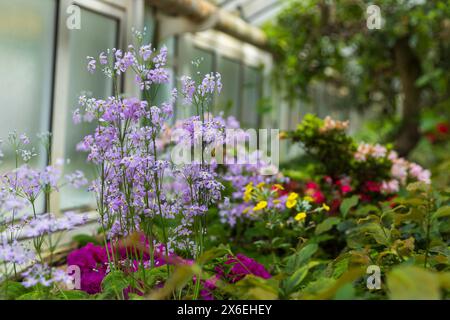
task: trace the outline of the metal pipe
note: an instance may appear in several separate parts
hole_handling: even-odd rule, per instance
[[[256,46],[267,50],[267,38],[264,32],[258,28],[247,23],[240,18],[226,11],[219,8],[210,2],[203,0],[146,0],[150,5],[156,7],[161,10],[166,14],[173,15],[183,15],[196,22],[201,23],[216,15],[216,21],[214,28],[245,42],[250,43]]]

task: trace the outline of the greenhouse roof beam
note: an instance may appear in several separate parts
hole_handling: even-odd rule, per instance
[[[215,16],[214,21],[215,21],[214,28],[245,42],[250,43],[256,46],[267,50],[267,38],[264,32],[258,28],[249,24],[239,17],[228,12],[205,0],[147,0],[147,3],[161,10],[166,14],[173,15],[182,15],[197,23],[201,24]]]

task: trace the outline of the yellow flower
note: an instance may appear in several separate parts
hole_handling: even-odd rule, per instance
[[[295,200],[291,200],[288,198],[286,202],[286,207],[290,209],[291,208],[292,208],[297,204],[297,200],[293,199]]]
[[[265,182],[262,182],[258,184],[257,185],[256,187],[258,188],[261,188],[265,186]]]
[[[247,202],[251,200],[252,191],[254,190],[253,183],[251,182],[246,185],[244,193],[244,197],[243,198],[245,202]]]
[[[306,218],[306,214],[305,212],[301,212],[297,214],[294,219],[297,221],[302,221]]]
[[[297,203],[298,194],[294,192],[292,192],[288,195],[286,203],[286,207],[290,209],[291,208],[293,208]]]
[[[245,192],[249,192],[253,190],[254,189],[253,186],[253,182],[249,182],[245,187]]]
[[[330,207],[324,203],[323,203],[322,207],[325,211],[329,211],[330,209]]]
[[[266,202],[268,201],[260,201],[260,203],[259,201],[253,209],[253,211],[258,211],[263,209],[266,208],[268,203]]]
[[[296,200],[298,198],[298,194],[294,192],[291,192],[288,196],[287,200]]]
[[[313,202],[315,200],[313,198],[309,196],[305,196],[303,199],[309,202]]]
[[[273,201],[274,204],[278,204],[282,201],[278,199],[274,199],[276,200],[273,200]]]
[[[274,184],[273,187],[278,190],[284,190],[284,187],[280,184]]]

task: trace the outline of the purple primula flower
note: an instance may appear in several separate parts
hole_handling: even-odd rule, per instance
[[[81,123],[82,118],[80,112],[80,111],[81,110],[77,109],[73,112],[72,117],[72,119],[74,124],[78,124]]]
[[[196,89],[195,84],[191,77],[187,76],[183,76],[182,78],[181,76],[182,91],[183,97],[184,95],[184,100],[185,104],[191,104]]]
[[[147,79],[154,83],[159,84],[168,83],[169,79],[169,75],[167,70],[161,67],[160,67],[153,69],[149,70],[148,74],[147,75]]]
[[[21,134],[19,137],[19,138],[22,143],[22,144],[26,145],[30,143],[30,141],[27,135],[25,134]]]
[[[0,262],[5,263],[13,263],[19,265],[25,265],[29,263],[35,259],[35,255],[33,251],[26,247],[22,244],[14,240],[9,244],[5,236],[0,236],[3,242],[0,242]]]
[[[151,56],[153,52],[151,45],[143,45],[145,46],[141,46],[141,48],[139,50],[139,55],[144,59],[142,60],[147,61]]]
[[[108,63],[107,56],[104,52],[101,52],[99,56],[99,63],[102,65],[106,65]]]
[[[153,63],[154,63],[156,68],[159,68],[165,66],[167,59],[167,47],[165,46],[163,46],[160,50],[159,54],[154,57],[153,59]]]
[[[88,62],[87,69],[90,73],[94,73],[96,69],[96,60],[92,57],[88,56],[87,58]]]
[[[35,264],[21,274],[24,278],[22,285],[26,287],[31,287],[39,284],[47,287],[54,283],[60,283],[69,284],[73,282],[73,278],[65,273],[64,271],[49,267],[47,264]]]

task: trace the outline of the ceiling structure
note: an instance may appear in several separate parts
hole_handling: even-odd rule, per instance
[[[227,11],[236,13],[245,21],[251,24],[258,26],[277,15],[286,5],[289,2],[285,0],[211,0],[218,6]]]

